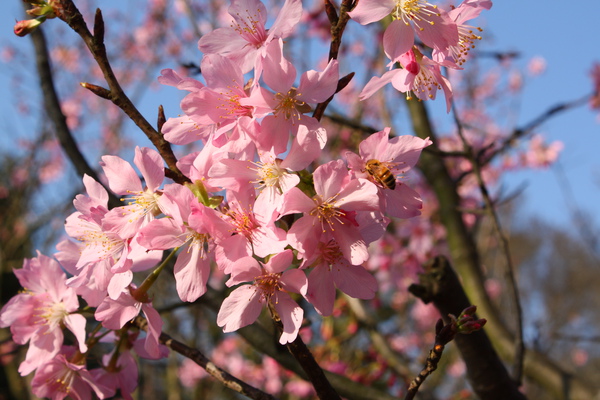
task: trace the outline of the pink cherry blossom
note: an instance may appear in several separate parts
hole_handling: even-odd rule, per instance
[[[368,179],[377,185],[379,194],[382,204],[382,209],[389,215],[401,218],[409,218],[419,215],[422,204],[419,194],[398,179],[397,175],[404,174],[416,164],[423,149],[431,144],[431,140],[407,135],[399,136],[389,139],[390,127],[372,134],[359,145],[360,157],[348,150],[345,154],[349,167],[358,178]],[[392,189],[381,184],[375,177],[366,171],[366,163],[370,160],[377,160],[396,177],[396,186]]]
[[[249,284],[244,284],[235,289],[223,302],[217,317],[217,324],[222,327],[224,332],[231,332],[253,323],[258,317],[262,309],[262,302],[275,310],[283,325],[283,331],[279,343],[285,344],[295,340],[301,325],[304,313],[301,307],[289,296],[288,291],[305,295],[307,288],[307,282],[306,275],[299,269],[286,269],[292,265],[293,257],[291,250],[285,250],[271,258],[267,263],[263,264],[251,257],[245,257],[240,259],[233,264],[231,277],[226,285],[231,286],[246,282],[253,282]]]
[[[92,399],[92,391],[101,399],[107,398],[113,393],[110,388],[96,381],[83,364],[71,362],[65,357],[75,353],[69,348],[64,348],[65,354],[59,354],[38,369],[31,383],[33,393],[40,398],[49,398],[53,400],[61,400],[68,396],[74,399],[81,399],[83,400]]]
[[[421,100],[431,100],[435,99],[438,90],[443,90],[446,99],[447,111],[449,112],[451,107],[452,91],[449,80],[441,74],[440,64],[426,57],[418,49],[414,48],[406,53],[398,57],[397,61],[401,64],[403,68],[395,69],[386,72],[380,77],[374,77],[369,81],[360,94],[360,99],[363,100],[370,97],[377,91],[389,83],[400,92],[405,93],[408,100],[412,99],[411,93]]]
[[[118,354],[118,358],[115,359],[114,354],[106,354],[103,358],[103,367],[91,370],[89,371],[95,382],[108,388],[112,391],[108,396],[114,396],[118,389],[122,397],[126,400],[133,400],[132,393],[137,388],[138,380],[138,369],[136,361],[130,351],[123,351]]]
[[[414,44],[415,33],[425,45],[441,51],[458,44],[458,33],[456,25],[449,17],[446,12],[424,0],[360,0],[355,8],[349,14],[351,18],[363,25],[378,21],[389,15],[394,19],[386,29],[383,39],[383,44],[386,54],[390,59],[394,60],[402,54],[410,50]]]
[[[290,189],[284,198],[281,210],[281,215],[300,213],[305,214],[294,223],[288,232],[288,237],[290,244],[306,257],[311,257],[322,237],[335,239],[344,257],[354,265],[358,265],[368,259],[367,245],[361,233],[356,217],[358,212],[379,210],[379,200],[377,196],[377,186],[365,179],[352,179],[342,160],[336,160],[320,166],[315,170],[313,177],[316,194],[312,199],[296,187]]]
[[[230,235],[229,225],[216,215],[216,211],[199,203],[188,188],[176,184],[165,189],[164,196],[171,198],[179,205],[179,209],[168,218],[156,219],[139,232],[139,243],[146,248],[164,250],[177,247],[181,248],[174,267],[174,272],[176,283],[176,288],[181,300],[191,302],[196,300],[205,293],[210,271],[211,255],[214,248],[214,236],[223,240]]]
[[[481,40],[481,37],[473,32],[482,32],[481,28],[465,24],[466,21],[476,18],[484,9],[489,10],[492,6],[492,0],[465,0],[457,7],[451,10],[448,14],[449,18],[457,25],[459,41],[455,44],[451,44],[445,48],[433,48],[432,59],[442,64],[444,60],[451,60],[455,68],[460,68],[466,61],[469,53],[471,49],[475,48],[475,40]]]
[[[270,29],[266,29],[265,25],[268,14],[267,9],[260,0],[233,0],[228,12],[233,19],[231,27],[219,28],[205,35],[199,40],[198,47],[204,54],[219,54],[232,60],[241,66],[242,73],[246,73],[255,68],[255,81],[257,82],[260,76],[260,66],[261,56],[271,41],[288,37],[300,19],[302,12],[302,0],[286,0],[277,18]]]
[[[274,41],[269,45],[265,55],[263,80],[275,93],[262,89],[253,91],[250,97],[244,100],[243,104],[250,105],[261,110],[266,110],[273,114],[264,117],[261,124],[262,131],[257,144],[258,149],[271,150],[277,154],[285,152],[288,144],[289,134],[297,135],[298,127],[303,125],[308,128],[310,136],[315,135],[320,144],[320,148],[324,148],[327,138],[325,130],[315,118],[305,115],[312,110],[311,104],[315,104],[323,102],[333,95],[337,87],[339,74],[337,60],[331,60],[322,72],[311,70],[302,74],[298,87],[293,86],[297,73],[294,65],[283,56],[283,41]]]
[[[164,163],[158,152],[152,149],[136,147],[134,162],[141,172],[145,182],[145,188],[136,173],[129,163],[117,156],[103,156],[101,164],[108,179],[109,186],[113,192],[119,195],[130,195],[127,199],[128,205],[114,208],[103,217],[103,228],[111,232],[118,233],[121,238],[130,238],[142,227],[161,213],[160,197],[162,192],[158,191],[164,179]]]
[[[38,252],[38,257],[24,260],[23,268],[14,271],[21,285],[26,291],[15,296],[0,310],[0,327],[10,327],[15,342],[19,344],[25,344],[29,341],[29,348],[25,359],[19,367],[19,373],[24,376],[46,363],[57,355],[63,344],[63,325],[74,334],[79,344],[79,351],[86,352],[85,335],[86,319],[80,314],[75,313],[79,307],[79,303],[75,290],[66,286],[66,275],[56,261]]]
[[[163,323],[161,318],[157,311],[153,308],[151,302],[143,295],[144,299],[139,300],[134,297],[135,289],[130,287],[129,289],[125,289],[117,299],[112,299],[108,296],[97,308],[95,314],[96,320],[101,322],[104,327],[115,330],[121,329],[126,323],[138,315],[143,312],[148,322],[148,330],[144,344],[144,348],[151,356],[155,357],[160,354],[160,350],[158,341],[162,328]]]
[[[234,235],[216,240],[217,247],[215,256],[219,268],[226,273],[230,273],[231,263],[244,256],[256,255],[262,257],[282,252],[288,244],[285,231],[274,224],[273,210],[270,206],[262,209],[256,207],[254,194],[246,192],[236,193],[228,192],[229,203],[222,210],[221,219],[230,226],[228,230]],[[198,213],[194,209],[193,214]],[[213,218],[210,214],[208,218]]]
[[[325,243],[321,241],[312,259],[306,260],[302,263],[313,266],[308,278],[308,287],[306,298],[322,316],[328,316],[332,314],[335,299],[336,287],[351,297],[363,299],[370,299],[374,297],[378,287],[377,281],[364,267],[353,265],[345,258],[334,240]]]

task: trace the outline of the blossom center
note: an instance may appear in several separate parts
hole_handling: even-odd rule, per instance
[[[252,107],[240,105],[240,99],[247,97],[245,92],[244,92],[234,79],[234,86],[227,86],[223,92],[219,92],[221,104],[217,105],[216,108],[224,111],[226,115],[219,116],[221,117],[219,118],[250,116],[252,115]]]
[[[56,302],[58,303],[49,304],[47,303],[43,306],[38,309],[40,311],[35,316],[43,320],[48,325],[51,330],[59,326],[60,324],[69,313],[66,308],[64,302]]]
[[[326,244],[321,244],[321,257],[327,264],[331,265],[336,264],[339,260],[343,258],[343,254],[340,249],[339,246],[335,240],[331,240]]]
[[[346,212],[335,205],[334,200],[336,196],[334,196],[326,201],[321,202],[319,196],[315,196],[312,200],[316,203],[317,207],[310,211],[310,215],[316,217],[319,221],[321,225],[323,234],[327,231],[327,227],[331,231],[335,231],[334,224],[344,224],[342,218],[346,218]]]
[[[279,273],[269,273],[255,278],[254,284],[256,288],[261,291],[264,299],[268,302],[275,292],[283,290],[280,282],[281,274]]]
[[[298,89],[293,87],[286,93],[276,93],[274,97],[278,101],[278,105],[274,108],[274,114],[278,115],[282,115],[287,119],[294,119],[299,120],[303,114],[309,112],[313,109],[306,103],[298,98],[303,95],[296,90]]]
[[[279,187],[279,182],[282,177],[286,174],[286,171],[280,167],[281,159],[276,159],[272,162],[268,162],[264,163],[260,162],[255,162],[256,168],[254,168],[258,176],[258,180],[252,182],[258,184],[260,189],[267,187]]]
[[[234,231],[244,236],[250,240],[252,238],[254,231],[258,226],[256,221],[252,212],[246,212],[234,211],[230,209],[227,214],[232,220],[232,224],[235,226]]]
[[[437,6],[430,3],[425,0],[398,0],[396,6],[392,13],[393,19],[401,20],[408,26],[412,21],[419,30],[424,30],[423,25],[427,24],[430,25],[434,25],[434,23],[431,19],[432,15],[439,18],[440,14],[437,10]]]
[[[232,23],[231,27],[247,41],[258,48],[264,43],[267,37],[266,31],[259,15],[261,9],[257,9],[255,14],[250,14],[250,10],[246,10],[247,14],[243,17],[240,13],[236,13],[237,21],[241,21],[241,23]]]

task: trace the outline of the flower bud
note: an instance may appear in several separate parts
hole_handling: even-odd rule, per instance
[[[33,19],[27,20],[17,21],[14,27],[14,33],[18,36],[23,37],[30,33],[38,27],[43,21],[39,19]]]
[[[36,4],[33,8],[26,10],[26,13],[31,16],[36,17],[42,17],[42,16],[49,19],[55,18],[56,16],[52,7],[47,4]]]

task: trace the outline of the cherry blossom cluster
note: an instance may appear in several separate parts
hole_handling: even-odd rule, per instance
[[[25,291],[12,298],[0,315],[0,326],[11,326],[15,342],[30,345],[19,371],[23,376],[35,371],[33,386],[35,395],[62,398],[70,394],[85,399],[93,390],[100,399],[114,395],[118,389],[128,399],[135,388],[137,369],[132,354],[151,359],[163,358],[166,349],[158,343],[163,323],[148,291],[173,256],[177,296],[184,302],[193,302],[206,293],[210,274],[215,271],[227,277],[226,286],[232,289],[217,314],[217,324],[227,333],[253,323],[265,307],[282,326],[281,345],[296,340],[305,313],[296,300],[303,297],[324,317],[332,314],[337,290],[359,299],[372,299],[377,291],[377,281],[363,266],[370,257],[368,246],[382,237],[391,217],[410,218],[420,214],[422,197],[406,183],[405,176],[431,141],[412,136],[393,136],[388,127],[361,141],[357,152],[345,151],[342,158],[319,164],[329,139],[327,129],[311,114],[317,104],[325,102],[336,93],[340,76],[338,62],[333,58],[322,70],[299,73],[285,54],[286,40],[302,16],[302,0],[286,0],[273,24],[266,29],[268,11],[260,0],[234,0],[229,8],[232,26],[217,29],[200,38],[202,82],[168,69],[162,71],[159,82],[188,92],[181,103],[182,116],[169,119],[161,129],[166,139],[176,146],[199,142],[201,150],[181,157],[177,165],[190,182],[184,185],[165,181],[164,161],[154,149],[136,147],[133,165],[118,156],[102,156],[101,166],[109,189],[124,200],[122,206],[109,209],[109,195],[102,185],[86,175],[83,180],[86,192],[75,197],[75,212],[66,219],[65,228],[69,238],[58,244],[55,259],[39,254],[15,272]],[[361,1],[349,15],[362,25],[393,15],[382,41],[392,69],[397,63],[401,66],[371,80],[360,95],[365,99],[390,81],[395,88],[424,100],[435,98],[437,89],[443,90],[449,107],[452,89],[439,67],[459,68],[477,37],[465,22],[492,6],[489,0],[467,0],[448,13],[424,1]],[[103,358],[100,367],[88,371],[84,362],[90,348],[101,340],[115,342],[114,351]],[[140,338],[128,331],[128,323],[141,313],[147,318],[147,333]],[[97,324],[86,322],[79,299],[83,299]],[[63,327],[72,332],[77,345],[65,345]],[[143,282],[134,283],[134,273],[151,270]],[[424,55],[421,45],[434,49],[431,58]],[[422,43],[415,45],[415,33]]]
[[[378,90],[389,83],[397,90],[403,93],[410,99],[413,94],[420,100],[435,99],[438,90],[442,90],[445,96],[448,112],[451,108],[452,92],[450,82],[441,74],[441,67],[461,69],[476,41],[482,39],[478,34],[482,29],[466,24],[470,20],[475,18],[485,9],[491,9],[492,0],[466,0],[448,12],[425,0],[360,0],[357,5],[349,14],[353,20],[364,25],[379,21],[390,16],[392,21],[385,30],[383,38],[383,46],[386,56],[391,60],[388,64],[389,70],[380,77],[373,77],[360,94],[361,100],[371,96]],[[431,58],[423,54],[423,46],[432,49]],[[420,42],[415,42],[415,34]]]

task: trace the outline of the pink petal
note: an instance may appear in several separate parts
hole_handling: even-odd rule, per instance
[[[386,212],[391,216],[401,218],[411,218],[421,214],[422,202],[420,195],[414,190],[405,184],[397,184],[395,190],[384,190],[386,202]]]
[[[372,96],[376,92],[384,86],[391,82],[394,77],[402,70],[398,69],[394,69],[385,73],[380,77],[372,77],[368,83],[365,86],[359,95],[359,100],[364,100]]]
[[[280,344],[284,345],[287,343],[293,342],[296,338],[302,324],[303,316],[303,310],[287,293],[279,292],[276,294],[275,307],[283,324],[283,331],[279,341]]]
[[[337,87],[339,75],[338,64],[336,59],[330,61],[323,72],[319,72],[312,70],[302,74],[300,83],[298,87],[298,91],[301,95],[300,98],[308,103],[318,103],[323,102],[332,95],[334,94]]]
[[[152,192],[156,191],[161,185],[165,177],[164,170],[164,163],[161,157],[157,151],[149,148],[141,148],[137,145],[135,152],[134,162],[142,174],[144,178],[146,186]]]
[[[259,300],[261,294],[254,286],[248,285],[243,285],[234,290],[223,302],[219,311],[217,318],[217,322],[218,326],[223,327],[223,332],[233,332],[240,328],[253,323],[257,319],[261,312],[262,306]]]
[[[225,56],[230,54],[234,54],[238,52],[246,46],[249,43],[237,32],[232,28],[228,27],[224,28],[218,28],[202,36],[198,43],[198,47],[201,52],[207,54],[220,54]]]
[[[124,160],[117,156],[106,155],[102,157],[101,165],[108,179],[110,189],[117,194],[122,195],[128,194],[128,191],[139,192],[143,190],[140,179],[130,164]]]
[[[378,289],[378,284],[376,280],[364,267],[357,265],[347,265],[343,268],[332,268],[331,272],[336,285],[341,291],[354,298],[365,299],[372,299],[375,295]]]
[[[296,70],[292,63],[287,60],[283,54],[283,43],[282,39],[271,41],[266,50],[266,56],[263,62],[263,72],[262,76],[265,82],[269,87],[277,92],[287,93],[293,85],[296,77]]]
[[[308,290],[306,296],[307,299],[321,315],[326,316],[332,315],[333,307],[336,295],[336,291],[329,267],[325,264],[321,264],[313,269],[308,277]]]
[[[192,302],[196,300],[206,292],[206,285],[209,277],[210,269],[210,260],[202,255],[204,249],[199,247],[204,245],[202,244],[199,245],[185,246],[178,255],[174,268],[174,274],[176,281],[176,288],[181,300],[187,302]]]
[[[351,18],[360,24],[364,25],[378,21],[389,15],[396,5],[395,0],[360,0],[357,5],[349,14]]]
[[[400,56],[409,51],[412,47],[414,43],[414,30],[410,25],[406,25],[402,20],[393,20],[385,31],[383,39],[383,45],[386,55],[394,62],[396,62]]]

